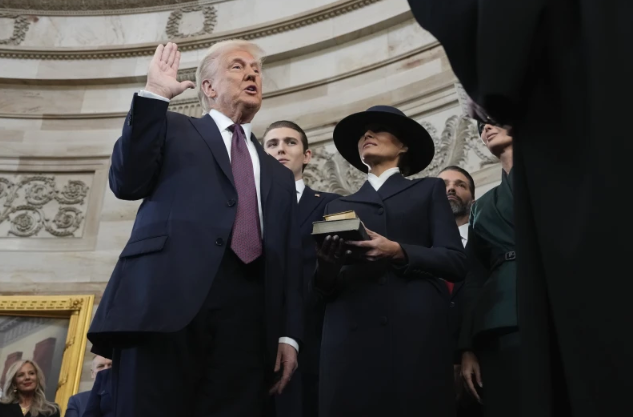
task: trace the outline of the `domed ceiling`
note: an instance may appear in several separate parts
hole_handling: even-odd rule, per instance
[[[223,0],[204,0],[200,1],[180,0],[3,0],[0,4],[0,11],[30,11],[39,15],[72,14],[112,14],[133,13],[141,11],[158,10],[175,6],[186,5],[196,5],[212,3],[217,3]]]

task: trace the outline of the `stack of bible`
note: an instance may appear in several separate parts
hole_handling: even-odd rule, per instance
[[[345,241],[355,241],[370,240],[363,224],[354,211],[348,211],[324,216],[324,221],[313,222],[313,230],[312,235],[320,247],[327,235],[333,236],[337,236]]]

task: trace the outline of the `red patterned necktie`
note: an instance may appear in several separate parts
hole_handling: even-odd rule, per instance
[[[238,196],[236,217],[234,222],[231,243],[231,248],[242,261],[247,264],[257,259],[262,253],[262,246],[258,202],[253,165],[247,145],[242,125],[234,124],[228,128],[233,132],[231,148],[231,165],[234,181]]]

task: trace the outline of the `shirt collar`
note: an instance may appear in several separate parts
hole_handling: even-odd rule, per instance
[[[227,131],[229,127],[236,123],[222,113],[214,109],[209,112],[210,117],[214,120],[220,132]],[[252,128],[251,123],[247,123],[241,125],[244,131],[246,140],[247,139],[248,141],[251,137]]]
[[[376,176],[375,174],[371,173],[368,174],[368,181],[376,191],[392,176],[400,172],[400,170],[398,167],[394,167],[383,172],[380,176]]]
[[[302,195],[305,189],[305,184],[303,179],[298,179],[300,180],[295,181],[295,185],[297,193],[300,195]]]
[[[468,228],[469,224],[467,223],[466,223],[458,227],[460,235],[462,239],[462,240],[467,241],[468,239]]]

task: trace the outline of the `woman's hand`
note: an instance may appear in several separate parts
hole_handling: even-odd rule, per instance
[[[332,288],[341,269],[345,263],[347,257],[351,254],[350,250],[345,248],[345,242],[336,235],[332,237],[328,235],[324,240],[317,252],[318,265],[316,277],[318,287],[324,290],[328,290]]]
[[[366,228],[367,233],[371,239],[367,241],[352,241],[344,242],[348,245],[364,249],[365,251],[365,256],[367,260],[372,261],[383,259],[398,260],[405,260],[405,255],[400,245],[396,242],[390,240]]]
[[[475,384],[474,378],[481,389],[483,387],[479,363],[477,358],[473,352],[466,351],[462,355],[461,372],[464,384],[470,393],[477,399],[479,403],[482,403],[481,399],[478,394],[474,384]]]
[[[327,235],[317,252],[317,255],[320,265],[343,265],[346,257],[352,252],[345,249],[345,242],[337,236],[333,236]]]

